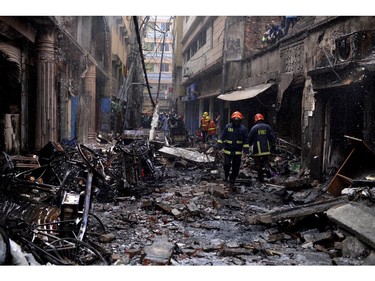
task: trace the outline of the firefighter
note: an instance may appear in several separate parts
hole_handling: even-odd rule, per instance
[[[229,187],[234,191],[236,191],[235,186],[235,181],[239,173],[242,157],[243,151],[246,156],[249,152],[249,147],[247,129],[242,123],[243,115],[238,111],[234,111],[231,116],[231,122],[225,126],[221,135],[217,143],[216,148],[220,149],[224,147],[224,162],[223,166],[224,172],[224,181],[227,182],[229,177]]]
[[[269,161],[269,157],[271,153],[275,148],[276,143],[273,131],[269,125],[264,122],[264,118],[262,114],[258,113],[254,116],[255,125],[251,129],[249,133],[249,145],[252,146],[254,162],[254,167],[258,174],[258,180],[264,181],[263,173],[266,171],[267,177],[272,177],[272,170]]]
[[[208,124],[208,140],[216,140],[216,125],[214,120],[213,120],[208,116],[206,116],[206,120]]]
[[[209,116],[208,112],[204,112],[200,122],[200,130],[202,134],[203,143],[206,143],[207,139],[208,131],[208,124],[206,118],[208,116]]]

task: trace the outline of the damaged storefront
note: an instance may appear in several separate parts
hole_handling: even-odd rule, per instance
[[[18,153],[23,149],[27,148],[25,141],[26,129],[25,125],[27,118],[25,115],[21,115],[21,112],[27,112],[25,93],[26,78],[23,74],[28,64],[25,58],[28,54],[27,45],[35,43],[37,31],[26,23],[18,19],[10,17],[0,17],[0,67],[2,75],[0,79],[1,103],[0,111],[1,125],[1,133],[0,137],[1,143],[1,147],[9,152]]]
[[[104,106],[110,102],[110,56],[108,28],[103,17],[16,17],[6,16],[0,18],[0,48],[1,56],[0,67],[6,75],[1,76],[0,87],[2,92],[0,113],[1,113],[1,127],[5,130],[1,135],[1,144],[2,150],[12,153],[19,153],[23,151],[32,151],[40,149],[50,141],[66,141],[77,139],[87,142],[94,140],[97,131],[110,132],[110,107]],[[80,33],[82,29],[90,32]]]
[[[322,61],[322,65],[308,72],[312,80],[312,87],[315,92],[316,106],[314,113],[314,126],[313,130],[311,168],[313,177],[320,179],[322,175],[317,172],[321,171],[324,175],[334,175],[353,147],[344,136],[349,136],[360,139],[373,148],[374,140],[374,115],[373,111],[374,97],[374,84],[373,80],[374,74],[374,30],[365,30],[346,34],[335,38],[331,54],[324,53],[326,59]]]

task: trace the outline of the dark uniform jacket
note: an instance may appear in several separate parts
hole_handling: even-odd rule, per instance
[[[245,126],[241,124],[237,127],[233,127],[233,123],[228,123],[230,124],[227,124],[223,131],[221,136],[218,140],[218,143],[224,145],[224,153],[230,155],[242,155],[242,151],[243,149],[248,151],[249,147],[247,130]]]
[[[270,126],[269,125],[262,122],[257,122],[251,129],[249,133],[249,144],[253,146],[253,155],[256,156],[270,155],[271,147],[275,145],[275,138],[273,134],[273,132]]]

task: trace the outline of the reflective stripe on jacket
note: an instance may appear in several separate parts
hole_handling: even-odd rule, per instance
[[[206,121],[205,117],[202,117],[201,119],[201,123],[200,130],[203,131],[207,131],[208,129],[208,124],[209,124],[207,120]]]
[[[274,145],[275,141],[275,140],[272,129],[269,125],[262,122],[257,122],[251,129],[249,133],[249,144],[253,146],[253,155],[256,156],[270,155],[270,150],[272,145]]]
[[[211,120],[208,125],[208,135],[215,135],[216,133],[216,126],[214,121],[212,120]]]
[[[224,144],[224,153],[231,155],[242,155],[242,152],[243,148],[247,148],[249,147],[247,130],[245,126],[241,124],[239,127],[234,127],[232,123],[228,123],[230,124],[227,124],[223,131],[221,136],[218,141],[218,143],[220,143]]]

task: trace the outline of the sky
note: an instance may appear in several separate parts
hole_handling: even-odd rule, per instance
[[[65,0],[61,2],[57,1],[35,0],[19,0],[3,2],[0,14],[5,15],[50,15],[48,16],[78,15],[172,15],[276,15],[375,15],[375,2],[364,0],[357,0],[345,4],[345,1],[331,0],[315,0],[311,1],[303,0],[269,0],[265,1],[243,0],[218,1],[210,0],[161,0],[157,1],[147,0],[136,1],[130,0],[115,0],[95,1]]]

